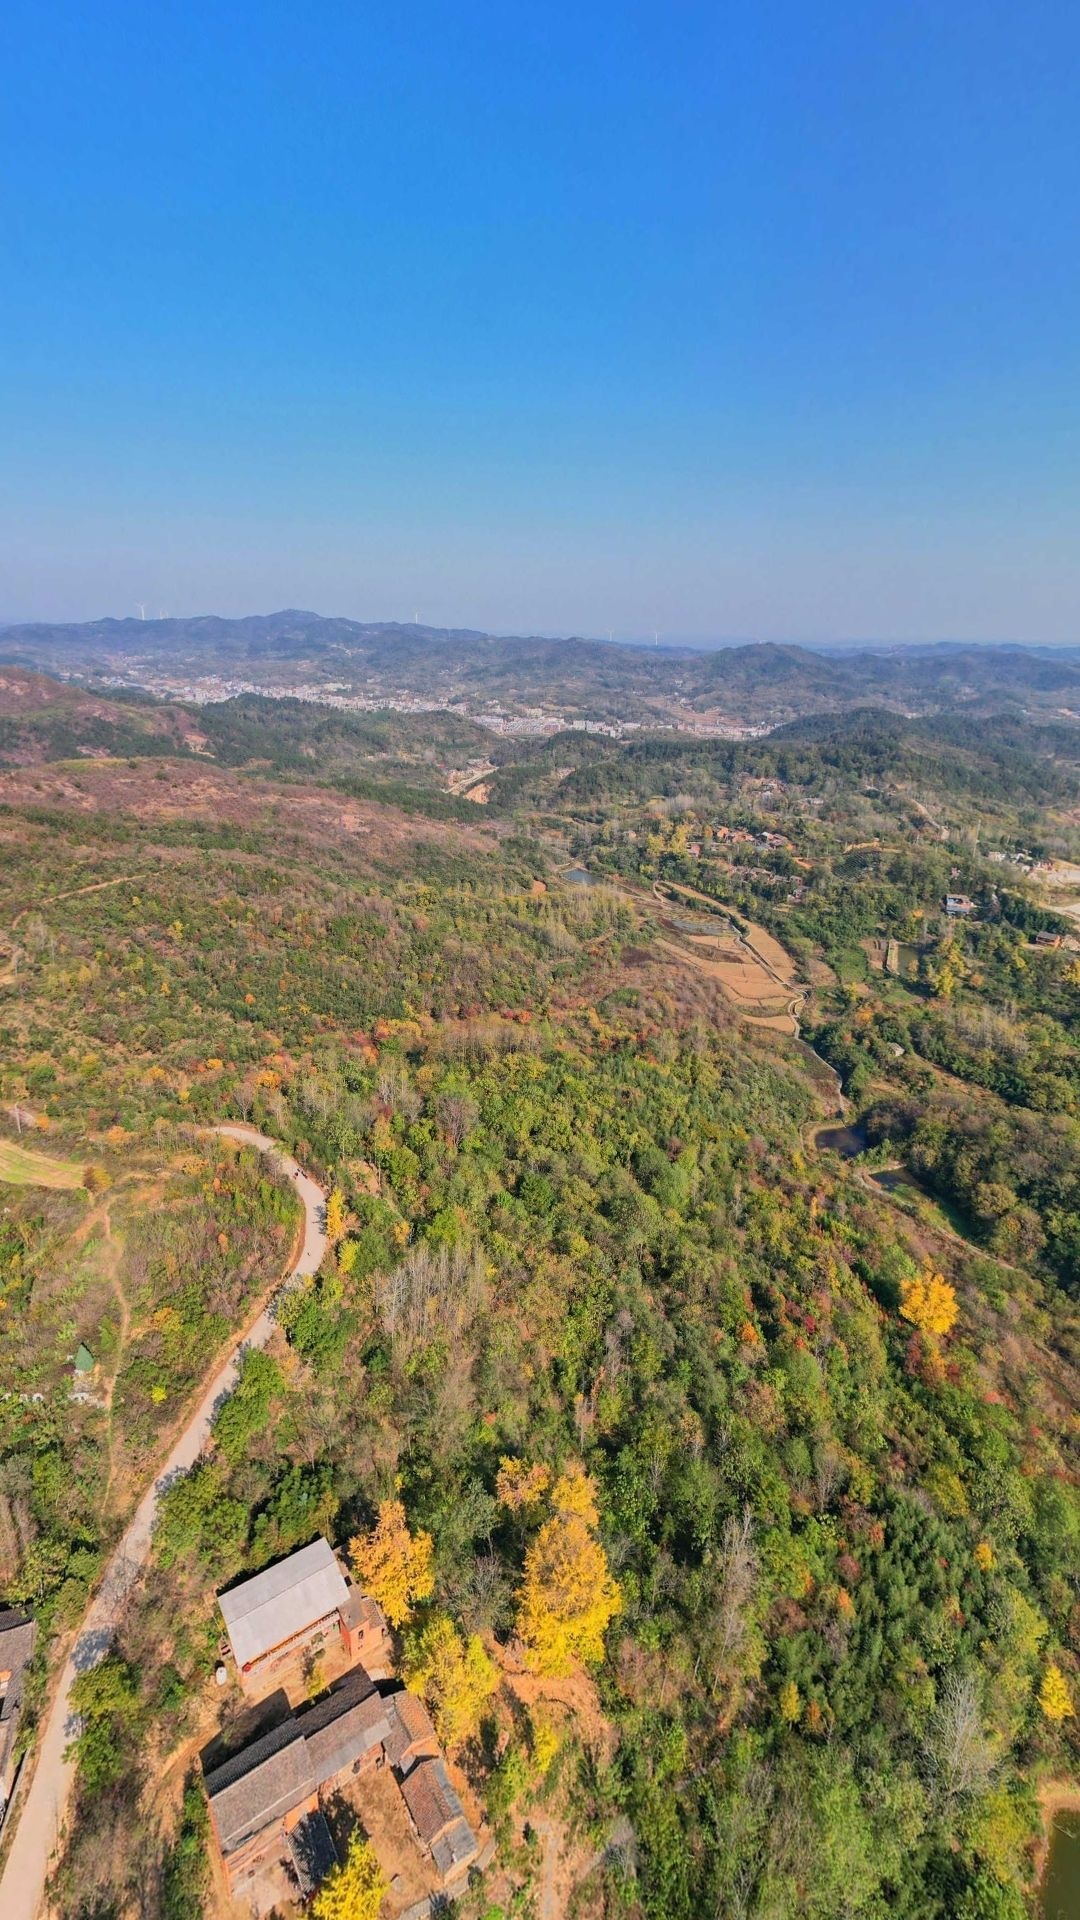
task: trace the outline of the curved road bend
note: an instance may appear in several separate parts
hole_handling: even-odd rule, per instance
[[[4,1920],[36,1920],[44,1905],[44,1887],[71,1790],[74,1768],[63,1756],[74,1732],[69,1691],[77,1674],[94,1666],[110,1647],[126,1601],[148,1557],[160,1497],[175,1478],[193,1465],[206,1443],[219,1402],[234,1388],[243,1349],[265,1347],[273,1328],[272,1307],[277,1294],[296,1278],[316,1272],[327,1247],[324,1192],[274,1141],[244,1124],[218,1126],[214,1131],[262,1150],[291,1181],[305,1206],[305,1239],[296,1263],[209,1384],[191,1418],[140,1503],[108,1565],[62,1673],[47,1719],[38,1730],[36,1764],[0,1883],[0,1913]]]

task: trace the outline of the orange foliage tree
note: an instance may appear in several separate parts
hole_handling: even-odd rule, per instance
[[[499,1502],[511,1512],[518,1512],[536,1505],[551,1485],[551,1470],[543,1462],[532,1465],[521,1459],[504,1456],[500,1462],[496,1482],[496,1492]]]

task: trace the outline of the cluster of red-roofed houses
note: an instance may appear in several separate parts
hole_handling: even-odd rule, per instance
[[[232,1664],[246,1694],[259,1699],[330,1648],[352,1663],[316,1702],[300,1709],[287,1704],[277,1719],[224,1757],[204,1760],[204,1778],[213,1832],[231,1896],[248,1893],[257,1907],[257,1883],[268,1867],[285,1867],[301,1899],[311,1893],[336,1861],[336,1851],[324,1804],[352,1782],[379,1774],[399,1801],[415,1846],[430,1865],[432,1883],[450,1895],[460,1890],[481,1849],[450,1776],[424,1702],[386,1674],[390,1645],[386,1621],[375,1601],[348,1581],[329,1543],[321,1538],[218,1597]],[[400,1862],[381,1861],[393,1883]],[[379,1833],[370,1832],[378,1853]]]

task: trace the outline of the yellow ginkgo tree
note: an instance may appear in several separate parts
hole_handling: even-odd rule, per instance
[[[401,1627],[410,1617],[414,1604],[429,1597],[434,1587],[433,1544],[430,1534],[418,1530],[415,1535],[410,1532],[403,1503],[395,1498],[381,1502],[375,1526],[367,1533],[354,1537],[350,1544],[350,1559],[357,1579],[364,1589],[376,1599],[392,1626]]]
[[[345,1860],[328,1874],[314,1899],[311,1910],[315,1920],[377,1920],[389,1883],[380,1866],[373,1846],[354,1830]]]
[[[959,1310],[955,1290],[941,1273],[929,1269],[921,1275],[902,1281],[900,1311],[903,1318],[923,1332],[935,1337],[943,1337],[949,1333],[957,1320]]]
[[[441,1742],[452,1747],[476,1730],[484,1706],[498,1683],[498,1672],[477,1634],[465,1639],[449,1616],[441,1613],[433,1616],[407,1638],[402,1677],[427,1700]]]
[[[548,1677],[566,1674],[576,1662],[595,1665],[603,1658],[605,1633],[610,1622],[621,1610],[622,1598],[596,1531],[598,1519],[594,1484],[581,1468],[574,1466],[561,1476],[551,1492],[552,1512],[528,1547],[518,1600],[517,1627],[531,1669]]]
[[[1044,1674],[1038,1697],[1038,1703],[1044,1716],[1054,1724],[1075,1716],[1075,1708],[1066,1676],[1056,1663],[1049,1663]]]
[[[327,1201],[325,1218],[327,1236],[331,1242],[336,1244],[344,1234],[346,1222],[346,1206],[344,1194],[336,1186],[330,1193]]]

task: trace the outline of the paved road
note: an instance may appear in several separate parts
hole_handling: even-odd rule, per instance
[[[108,1566],[67,1661],[48,1718],[38,1732],[35,1770],[18,1818],[18,1824],[0,1884],[0,1913],[4,1920],[35,1920],[43,1909],[46,1878],[71,1789],[74,1769],[63,1757],[74,1730],[69,1691],[77,1674],[96,1665],[110,1646],[125,1603],[148,1557],[159,1500],[174,1479],[193,1465],[205,1445],[218,1404],[233,1388],[244,1348],[265,1346],[273,1327],[271,1299],[250,1326],[208,1386],[185,1431],[176,1442],[137,1509]],[[326,1249],[325,1197],[320,1187],[271,1139],[244,1125],[223,1125],[218,1132],[262,1150],[296,1187],[306,1210],[303,1250],[283,1284],[317,1271]]]

